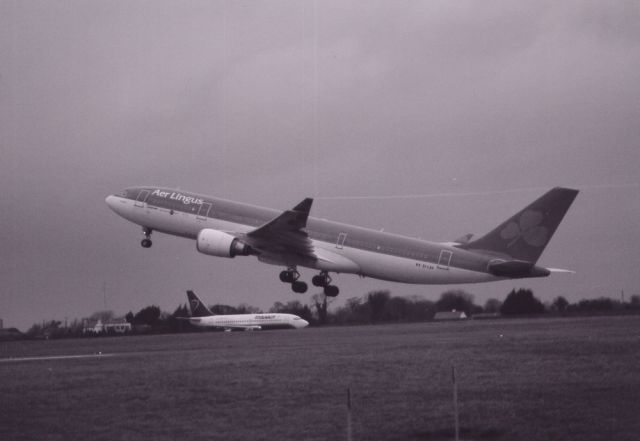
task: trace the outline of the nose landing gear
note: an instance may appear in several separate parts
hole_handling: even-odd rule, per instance
[[[153,230],[147,227],[143,227],[143,233],[145,237],[141,242],[141,246],[144,248],[149,248],[152,246],[152,242],[150,238],[152,231]]]

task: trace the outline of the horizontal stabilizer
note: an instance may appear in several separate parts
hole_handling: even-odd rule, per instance
[[[518,278],[531,277],[547,277],[551,272],[545,268],[539,267],[532,262],[517,260],[506,261],[498,260],[488,264],[488,270],[493,274],[500,277]]]
[[[457,239],[452,242],[462,245],[463,244],[467,244],[473,236],[473,234],[472,233],[468,233]]]
[[[574,274],[577,272],[575,271],[566,269],[552,268],[545,268],[552,273],[565,273]]]

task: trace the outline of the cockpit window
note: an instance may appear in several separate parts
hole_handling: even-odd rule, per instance
[[[134,188],[129,188],[124,190],[124,193],[126,198],[144,202],[149,194],[149,191],[143,188],[142,188],[132,187]]]

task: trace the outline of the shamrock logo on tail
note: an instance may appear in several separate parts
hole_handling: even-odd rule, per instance
[[[510,240],[506,248],[509,248],[515,244],[518,240],[523,239],[529,245],[536,247],[541,247],[547,242],[548,230],[545,226],[540,226],[544,218],[542,212],[526,210],[521,216],[518,222],[510,222],[500,233],[501,239]]]

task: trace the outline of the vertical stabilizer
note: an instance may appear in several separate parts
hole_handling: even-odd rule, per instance
[[[188,289],[187,294],[192,317],[203,317],[212,316],[213,314],[202,302],[194,292]]]
[[[514,259],[535,263],[540,256],[556,230],[578,193],[578,190],[556,187],[501,224],[491,232],[476,240],[462,245],[461,248],[508,255]]]

